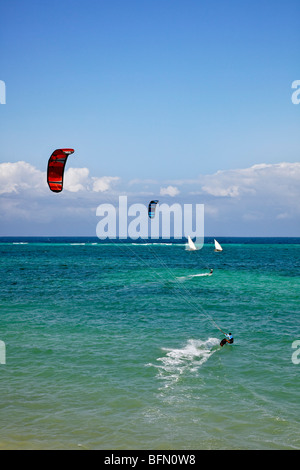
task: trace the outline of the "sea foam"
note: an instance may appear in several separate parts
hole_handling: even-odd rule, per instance
[[[178,381],[180,377],[187,373],[198,371],[201,366],[208,361],[209,358],[218,350],[217,346],[219,345],[219,339],[215,338],[209,338],[205,341],[198,339],[189,339],[185,345],[181,348],[176,348],[172,349],[166,348],[161,349],[167,353],[156,360],[160,363],[155,365],[158,370],[158,377],[166,380],[166,386]]]

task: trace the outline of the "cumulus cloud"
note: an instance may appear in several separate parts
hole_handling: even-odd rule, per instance
[[[299,194],[300,172],[300,163],[284,163],[274,164],[258,164],[246,169],[238,169],[223,171],[219,171],[212,175],[208,175],[203,178],[202,185],[202,189],[204,193],[217,197],[226,197],[235,198],[240,197],[246,194],[254,196],[261,196],[266,195],[278,198],[284,198]]]
[[[118,177],[111,177],[103,176],[105,177],[97,178],[92,178],[93,180],[93,191],[96,192],[104,192],[109,190],[112,188],[112,184],[116,183],[116,182],[120,181],[120,178]]]
[[[180,192],[177,187],[169,185],[169,186],[165,188],[163,186],[160,190],[160,195],[163,196],[169,196],[173,197],[177,196]]]
[[[96,208],[100,203],[116,201],[119,194],[127,194],[130,204],[137,201],[147,204],[154,195],[160,194],[161,198],[180,196],[180,203],[201,203],[205,205],[205,220],[206,234],[216,233],[223,235],[243,234],[262,235],[269,234],[300,235],[299,219],[300,213],[300,163],[257,164],[243,169],[220,170],[211,175],[202,175],[197,178],[164,181],[140,180],[125,181],[116,176],[103,176],[91,175],[88,168],[66,168],[63,192],[59,195],[50,192],[46,180],[46,171],[41,171],[27,162],[21,161],[14,163],[0,163],[0,235],[10,234],[18,224],[19,235],[27,223],[32,234],[36,233],[34,228],[44,224],[45,229],[60,226],[57,222],[58,216],[62,227],[73,227],[74,235],[79,234],[75,231],[89,222],[90,227],[96,227]],[[149,193],[144,191],[149,188]]]
[[[219,197],[217,196],[224,197],[236,197],[240,194],[239,189],[240,188],[236,185],[224,187],[220,187],[219,185],[214,183],[210,185],[204,185],[202,188],[203,191],[214,196]]]
[[[118,177],[105,176],[101,177],[90,177],[88,168],[69,168],[65,173],[64,189],[71,192],[86,191],[99,192],[103,192],[108,191],[112,189],[112,184],[117,182],[121,179]]]
[[[30,189],[41,189],[46,188],[46,181],[45,183],[46,174],[37,169],[33,166],[28,163],[23,161],[12,163],[9,162],[0,164],[0,194],[11,193],[17,193],[23,190]]]
[[[86,168],[69,168],[66,172],[65,170],[64,179],[64,190],[68,191],[73,192],[83,191],[87,189],[89,182],[89,170]]]
[[[38,190],[48,192],[49,190],[46,180],[46,173],[39,170],[27,162],[21,161],[13,163],[0,163],[0,194],[19,193],[27,190],[33,193]],[[112,184],[117,182],[121,179],[115,176],[91,177],[88,168],[75,168],[69,167],[64,174],[64,192],[69,192],[73,193],[82,192],[103,192],[108,191],[112,188]]]
[[[91,176],[88,168],[68,168],[64,175],[64,188],[61,194],[54,194],[49,190],[46,171],[41,171],[27,162],[20,161],[13,163],[0,163],[0,235],[20,234],[18,235],[39,234],[61,235],[73,231],[74,235],[91,233],[95,225],[95,217],[96,207],[105,200],[106,194],[113,195],[112,187],[120,181],[119,177],[113,176],[105,176],[99,177]]]
[[[265,236],[267,234],[271,235],[275,233],[284,236],[300,235],[300,226],[299,222],[300,206],[298,202],[300,198],[300,162],[292,163],[284,162],[276,164],[258,164],[248,168],[223,171],[219,171],[212,175],[204,176],[199,183],[202,193],[202,198],[217,207],[219,212],[218,220],[224,233],[227,229],[229,234],[237,230],[248,234]],[[208,224],[212,217],[207,217]]]

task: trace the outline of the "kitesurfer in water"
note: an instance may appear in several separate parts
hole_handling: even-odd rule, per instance
[[[231,333],[225,334],[227,333],[224,333],[225,337],[220,343],[220,346],[222,346],[227,343],[232,344],[234,341],[234,339]]]
[[[213,269],[211,267],[209,275],[212,275],[213,273]]]
[[[227,333],[229,334],[225,334],[226,339],[227,343],[232,344],[234,341],[234,339],[231,333]]]

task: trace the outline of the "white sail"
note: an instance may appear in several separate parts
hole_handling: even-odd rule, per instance
[[[197,250],[197,249],[194,243],[191,239],[189,235],[188,237],[188,249],[192,251]]]
[[[214,239],[215,249],[215,251],[223,251],[222,247],[221,246],[217,241],[217,240]]]

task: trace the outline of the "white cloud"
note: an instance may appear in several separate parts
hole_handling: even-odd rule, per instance
[[[36,190],[39,189],[46,189],[46,172],[42,172],[33,166],[28,163],[23,161],[12,163],[9,162],[0,164],[0,194],[11,193],[18,193],[23,190],[32,189]]]
[[[5,194],[14,193],[18,194],[26,190],[33,194],[38,190],[48,193],[49,189],[46,181],[47,173],[39,170],[27,162],[21,161],[13,163],[0,163],[0,194]],[[64,178],[64,187],[63,191],[72,193],[83,192],[100,192],[109,191],[113,183],[119,182],[120,178],[114,176],[90,177],[88,168],[71,168],[65,169]]]
[[[88,168],[68,168],[64,175],[64,187],[62,192],[58,194],[51,192],[47,183],[47,173],[39,170],[30,164],[20,161],[15,163],[0,163],[0,235],[20,234],[18,235],[39,234],[62,235],[66,233],[83,234],[92,233],[96,224],[95,214],[97,206],[102,202],[106,202],[107,195],[111,190],[113,185],[118,183],[119,177],[92,177]]]
[[[103,192],[108,191],[112,189],[112,184],[117,182],[121,179],[118,177],[105,176],[101,177],[89,177],[89,172],[88,168],[69,168],[65,173],[64,190],[72,192],[85,191],[99,192]]]
[[[88,188],[89,180],[89,170],[86,168],[69,168],[66,172],[65,170],[64,179],[64,190],[72,192],[84,191]]]
[[[236,198],[247,194],[249,197],[254,196],[258,198],[265,196],[285,199],[293,194],[299,196],[300,170],[300,163],[285,163],[275,164],[258,164],[246,169],[240,169],[220,171],[214,174],[203,177],[202,182],[202,190],[207,194],[217,197],[227,197]]]
[[[210,175],[203,175],[189,180],[157,181],[147,181],[147,186],[143,180],[125,181],[116,176],[92,176],[88,168],[66,168],[63,193],[56,195],[49,190],[46,180],[46,171],[41,171],[25,161],[0,163],[0,234],[23,234],[23,228],[28,227],[29,232],[35,235],[35,228],[43,226],[44,232],[62,229],[70,226],[75,233],[85,226],[96,227],[96,208],[101,202],[118,203],[118,194],[128,194],[129,204],[139,201],[146,204],[154,194],[164,197],[174,197],[180,195],[180,203],[205,203],[205,220],[206,234],[216,233],[226,235],[242,234],[247,235],[271,234],[300,235],[299,217],[300,213],[300,163],[259,164],[243,169],[222,170]],[[61,225],[56,223],[58,217]]]
[[[112,184],[117,182],[121,179],[118,177],[111,177],[103,176],[105,177],[97,178],[92,178],[93,180],[93,191],[96,192],[104,192],[110,190]]]
[[[236,185],[226,187],[222,187],[218,186],[219,185],[215,183],[210,186],[208,185],[202,187],[202,190],[207,193],[217,197],[235,197],[239,196],[239,187]]]
[[[168,187],[164,188],[162,187],[160,190],[160,195],[163,196],[169,196],[173,197],[177,196],[180,192],[177,187],[169,185]]]
[[[237,232],[247,235],[265,236],[265,235],[292,236],[300,236],[300,225],[299,221],[300,211],[300,163],[290,163],[285,162],[276,164],[258,164],[249,168],[220,171],[212,175],[204,176],[199,183],[203,192],[202,198],[219,209],[218,223],[221,233],[231,235]],[[213,216],[206,212],[206,228],[212,226]]]

